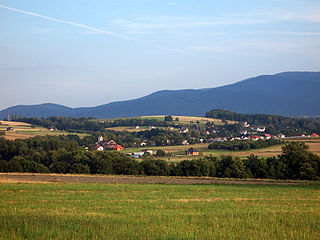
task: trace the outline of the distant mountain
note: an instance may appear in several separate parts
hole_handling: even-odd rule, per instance
[[[94,107],[80,108],[69,108],[64,106],[53,104],[47,104],[24,106],[22,105],[11,107],[0,112],[1,119],[7,116],[7,110],[12,114],[28,117],[35,116],[39,117],[58,116],[90,117],[105,118],[153,115],[195,115],[202,116],[208,111],[214,109],[225,109],[236,112],[243,113],[257,113],[274,114],[290,116],[320,115],[320,72],[285,72],[273,75],[264,75],[248,79],[232,84],[221,87],[204,89],[170,90],[159,91],[141,98],[125,101],[114,102]]]

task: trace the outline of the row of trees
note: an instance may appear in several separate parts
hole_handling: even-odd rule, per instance
[[[91,131],[104,131],[105,128],[113,127],[126,126],[156,126],[167,127],[175,125],[169,121],[173,121],[171,116],[171,120],[167,119],[169,117],[167,115],[165,121],[152,118],[124,118],[113,120],[107,120],[99,121],[95,119],[91,118],[86,118],[58,117],[38,118],[34,117],[30,118],[20,117],[16,120],[19,121],[24,122],[44,127],[49,128],[53,126],[60,130],[64,130],[68,131],[72,130]]]
[[[183,176],[199,176],[245,178],[263,178],[286,179],[303,179],[316,180],[320,178],[320,157],[308,151],[308,145],[298,142],[292,142],[285,145],[282,149],[282,153],[279,157],[262,158],[252,155],[244,160],[237,157],[227,156],[217,157],[211,156],[196,160],[187,160],[176,163],[168,163],[163,160],[146,159],[139,161],[133,159],[120,153],[114,152],[85,151],[76,141],[71,139],[51,136],[52,137],[38,137],[34,139],[9,141],[0,138],[0,172],[17,172],[74,173],[109,174],[142,175]]]
[[[265,148],[269,146],[277,145],[282,144],[285,142],[283,141],[278,139],[274,139],[262,140],[261,139],[257,141],[243,141],[237,140],[229,142],[214,142],[210,144],[209,144],[208,148],[211,149],[220,149],[233,151],[246,150],[254,149]]]

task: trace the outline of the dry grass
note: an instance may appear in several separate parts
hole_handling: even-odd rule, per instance
[[[43,127],[39,127],[33,128],[31,124],[20,122],[16,122],[1,121],[0,130],[5,132],[4,138],[7,140],[26,139],[31,138],[37,136],[42,136],[51,135],[49,136],[65,135],[69,134],[68,132],[64,131],[51,131]],[[6,131],[7,127],[11,127],[15,130],[11,131]],[[89,134],[76,134],[82,137],[83,137]]]
[[[220,119],[208,118],[204,117],[190,116],[179,116],[175,115],[171,117],[174,119],[179,118],[179,122],[184,122],[189,123],[193,122],[194,123],[198,121],[201,123],[205,123],[209,121],[212,122],[213,122],[216,124],[222,124],[222,120]],[[165,115],[156,115],[152,116],[143,116],[140,118],[159,118],[164,119]],[[229,124],[233,124],[237,122],[235,121],[227,121]]]
[[[292,186],[301,185],[307,185],[314,182],[307,181],[291,180],[258,179],[238,179],[222,178],[202,177],[198,177],[156,176],[134,176],[112,175],[96,175],[74,174],[52,174],[30,173],[0,173],[0,184],[11,183],[50,183],[54,184],[65,183],[88,184],[86,183],[118,184],[177,184],[181,185],[192,184],[221,184],[244,185],[294,185]]]
[[[30,126],[32,125],[27,123],[21,122],[14,122],[8,121],[10,122],[6,121],[0,121],[1,125],[14,126]]]

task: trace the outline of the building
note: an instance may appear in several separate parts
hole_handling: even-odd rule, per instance
[[[142,151],[142,152],[146,153],[150,153],[148,154],[153,155],[153,150],[149,149],[145,149],[143,150]]]
[[[123,150],[123,147],[121,145],[117,144],[111,147],[113,148],[110,148],[114,151],[119,151]]]
[[[249,122],[242,122],[242,126],[247,128],[248,127],[251,125],[247,123]]]
[[[250,139],[254,141],[256,141],[260,139],[260,137],[255,135],[251,136],[250,135]]]
[[[270,140],[272,136],[269,134],[264,134],[264,138],[268,140],[269,138]]]
[[[189,148],[186,152],[186,155],[194,156],[198,156],[199,155],[199,151],[197,149],[193,148]]]
[[[98,145],[97,147],[96,145],[96,150],[99,151],[104,151],[104,148],[103,147]]]

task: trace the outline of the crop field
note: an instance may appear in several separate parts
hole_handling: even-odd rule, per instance
[[[291,184],[204,184],[123,184],[79,183],[18,182],[7,181],[0,177],[0,239],[242,239],[320,239],[320,183],[300,182],[291,181]]]
[[[59,135],[64,135],[71,134],[65,131],[51,131],[45,128],[41,127],[34,127],[30,124],[21,122],[16,122],[0,121],[0,131],[5,131],[5,139],[9,140],[22,139],[26,139],[31,138],[37,136],[43,136],[50,135],[54,136]],[[6,131],[7,127],[11,127],[15,130],[11,131]],[[89,134],[81,134],[75,133],[81,137],[88,135]]]

